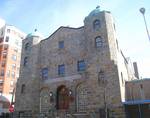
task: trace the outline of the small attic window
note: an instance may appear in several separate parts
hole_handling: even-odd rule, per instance
[[[64,41],[59,41],[59,49],[63,49],[64,47]]]

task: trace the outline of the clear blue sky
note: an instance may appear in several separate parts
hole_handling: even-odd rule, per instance
[[[137,61],[138,63],[140,75],[143,77],[150,77],[150,41],[148,40],[142,16],[139,11],[139,8],[144,7],[146,8],[146,17],[149,30],[150,30],[150,0],[0,0],[0,18],[4,19],[9,24],[13,25],[17,27],[26,33],[30,33],[36,28],[46,37],[55,31],[58,27],[63,26],[78,27],[83,25],[83,21],[86,16],[98,5],[100,5],[102,10],[106,10],[111,11],[115,19],[117,32],[118,36],[119,44],[125,55],[131,57],[131,61]]]

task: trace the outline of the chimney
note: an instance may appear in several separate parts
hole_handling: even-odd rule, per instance
[[[139,74],[137,64],[137,62],[133,62],[134,72],[135,77],[138,79],[139,79]]]

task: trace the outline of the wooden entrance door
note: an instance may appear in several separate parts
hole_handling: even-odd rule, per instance
[[[69,90],[63,85],[59,87],[58,86],[57,93],[57,109],[61,109],[64,110],[69,108]]]

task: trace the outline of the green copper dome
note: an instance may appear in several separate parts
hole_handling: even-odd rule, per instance
[[[32,37],[32,33],[30,33],[25,37]]]
[[[37,30],[36,28],[33,33],[29,33],[26,38],[33,37],[43,37]]]
[[[100,10],[100,6],[97,6],[96,9],[95,9],[91,12],[90,13],[88,16],[94,16],[101,12]]]

